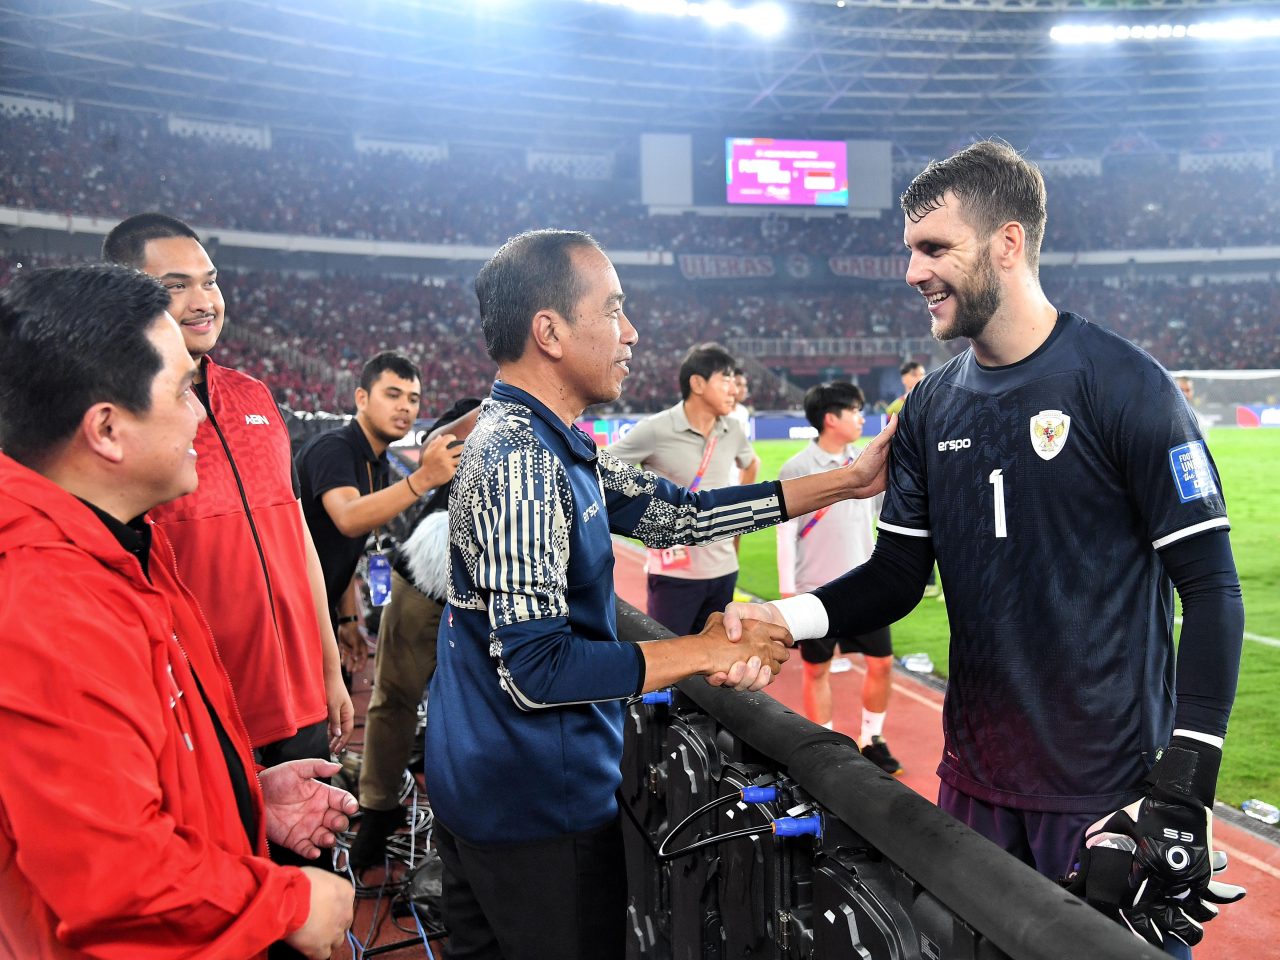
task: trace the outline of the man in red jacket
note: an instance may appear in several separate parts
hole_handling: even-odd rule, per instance
[[[164,531],[146,520],[145,511],[197,488],[195,435],[205,413],[190,389],[196,371],[175,321],[164,312],[170,296],[154,281],[118,266],[25,271],[0,296],[0,606],[0,726],[5,736],[5,762],[0,767],[0,956],[25,958],[258,957],[280,939],[309,958],[329,957],[351,921],[352,888],[331,872],[275,865],[266,856],[268,840],[313,860],[357,807],[351,795],[313,780],[337,771],[328,761],[299,760],[256,773],[244,724],[203,615],[182,582]]]
[[[353,723],[352,705],[341,677],[338,651],[328,616],[322,572],[299,505],[288,431],[267,386],[251,377],[213,362],[208,354],[217,343],[224,321],[224,303],[215,268],[195,232],[183,222],[156,212],[132,217],[115,226],[103,244],[104,259],[139,269],[158,279],[170,293],[169,312],[179,324],[188,353],[196,363],[195,393],[208,414],[198,429],[195,447],[200,457],[200,489],[150,511],[173,544],[179,573],[205,612],[259,760],[266,766],[303,757],[325,759],[344,744]],[[299,863],[285,851],[280,862]]]

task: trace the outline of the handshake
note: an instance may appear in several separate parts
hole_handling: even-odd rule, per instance
[[[783,616],[774,605],[765,603],[735,603],[730,604],[723,614],[715,613],[709,617],[701,633],[686,639],[696,642],[704,659],[699,673],[703,674],[711,685],[727,686],[739,691],[758,691],[767,686],[789,658],[794,641]]]

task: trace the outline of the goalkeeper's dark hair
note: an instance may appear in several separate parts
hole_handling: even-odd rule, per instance
[[[1023,158],[1007,143],[997,140],[982,140],[944,160],[931,162],[911,183],[900,198],[901,206],[909,220],[917,222],[943,205],[945,193],[951,192],[960,202],[959,213],[984,241],[1005,223],[1016,221],[1022,225],[1025,235],[1025,256],[1033,274],[1038,274],[1039,255],[1047,218],[1047,198],[1043,177],[1036,166]]]

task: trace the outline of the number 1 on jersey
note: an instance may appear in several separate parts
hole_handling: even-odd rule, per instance
[[[994,487],[993,499],[994,503],[994,525],[996,538],[1007,538],[1004,490],[1004,480],[1001,469],[996,469],[989,475],[989,481]]]

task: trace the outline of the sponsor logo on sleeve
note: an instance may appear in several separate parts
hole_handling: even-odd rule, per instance
[[[1043,410],[1030,418],[1030,437],[1034,451],[1044,461],[1052,460],[1064,448],[1070,429],[1071,417],[1059,410]]]
[[[1211,468],[1203,441],[1196,440],[1173,447],[1169,452],[1169,462],[1180,501],[1184,503],[1199,499],[1204,499],[1217,493],[1217,485]]]
[[[257,414],[245,414],[245,421],[246,425],[269,425],[269,420],[265,415]]]

